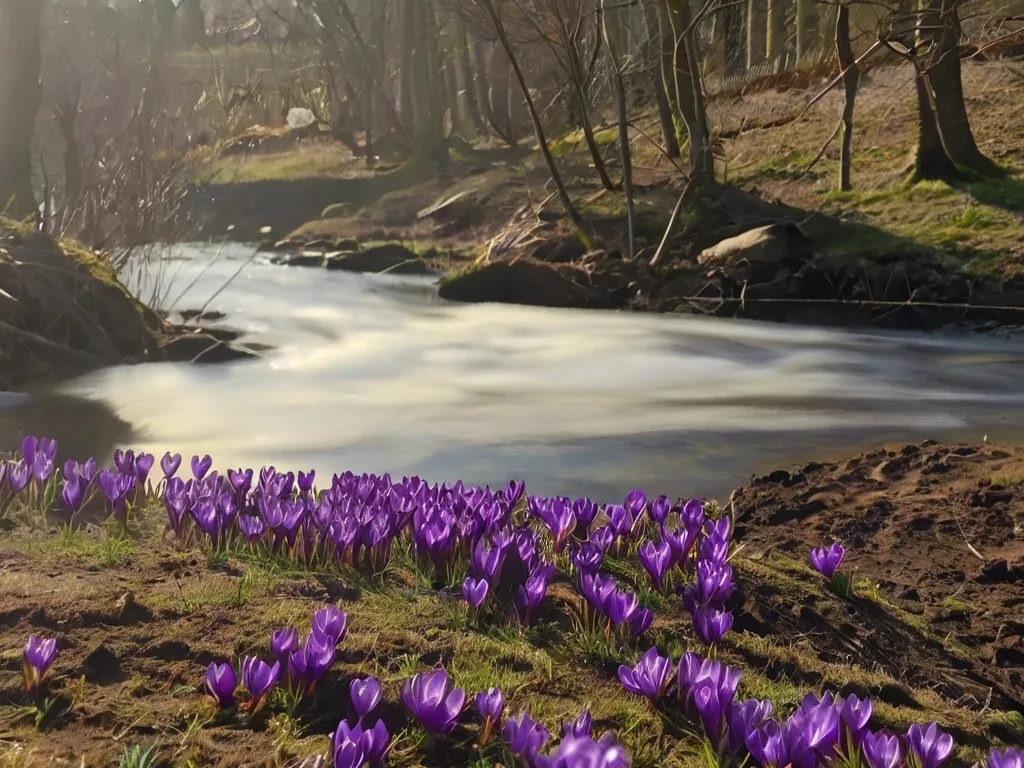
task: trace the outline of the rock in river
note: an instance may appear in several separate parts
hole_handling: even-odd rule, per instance
[[[383,273],[406,275],[425,275],[429,273],[426,263],[412,251],[398,244],[387,244],[360,251],[345,251],[328,254],[323,261],[326,269],[365,273]]]

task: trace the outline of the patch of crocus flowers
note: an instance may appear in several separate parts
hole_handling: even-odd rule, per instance
[[[828,692],[821,698],[809,693],[789,717],[773,717],[773,703],[767,699],[736,700],[741,671],[688,651],[676,663],[651,647],[634,667],[621,666],[618,673],[625,690],[648,699],[656,708],[669,715],[674,711],[702,727],[705,737],[721,763],[754,764],[769,768],[815,768],[828,765],[865,765],[869,768],[898,768],[905,765],[917,768],[937,768],[951,756],[955,744],[951,735],[942,731],[937,723],[911,725],[905,734],[898,735],[886,730],[872,731],[869,727],[872,714],[872,700],[851,695],[844,697]],[[1013,749],[1002,752],[993,749],[988,761],[989,768],[1017,765],[1024,754]]]
[[[214,550],[257,550],[321,567],[333,564],[379,575],[399,552],[406,552],[422,575],[459,593],[463,604],[479,619],[508,606],[508,616],[525,628],[538,620],[549,587],[559,570],[570,576],[580,596],[577,628],[619,648],[635,648],[655,619],[650,596],[677,594],[691,617],[694,634],[710,658],[688,651],[677,661],[650,647],[635,665],[621,665],[618,677],[625,690],[647,699],[658,712],[698,724],[720,760],[776,768],[811,768],[841,760],[870,768],[938,768],[953,751],[953,739],[935,724],[915,725],[902,734],[870,730],[871,700],[811,694],[788,716],[780,717],[769,700],[736,701],[741,672],[713,658],[734,620],[727,604],[735,589],[730,558],[731,520],[698,500],[674,502],[631,490],[622,503],[600,506],[592,500],[528,495],[522,481],[495,490],[455,484],[431,485],[418,477],[333,474],[327,488],[317,488],[315,472],[283,473],[272,467],[215,472],[211,458],[195,456],[185,466],[181,456],[168,453],[158,462],[162,478],[150,485],[153,456],[118,450],[112,470],[72,461],[55,471],[56,443],[27,437],[14,460],[0,462],[0,517],[16,498],[75,516],[93,495],[101,495],[109,512],[123,521],[140,492],[155,486],[168,515],[167,531],[181,547],[197,543]],[[486,745],[498,734],[507,752],[527,768],[628,767],[631,758],[611,733],[593,739],[589,711],[564,727],[554,749],[550,730],[524,713],[506,719],[504,693],[492,687],[469,698],[440,667],[413,676],[401,687],[401,700],[409,714],[432,738],[448,738],[464,721],[469,700],[482,722],[478,744]],[[239,706],[255,717],[279,688],[290,710],[316,694],[317,685],[332,666],[347,629],[346,614],[334,606],[316,612],[304,636],[293,626],[272,633],[269,660],[249,655],[237,665],[211,663],[203,685],[220,708],[235,707],[239,686],[246,692]],[[334,731],[331,756],[334,766],[384,766],[392,741],[377,711],[385,693],[379,680],[369,677],[349,681],[350,714]],[[25,649],[25,683],[31,692],[39,689],[56,654],[56,642],[33,637]],[[811,552],[812,567],[834,583],[846,552],[838,543]],[[987,768],[1024,768],[1019,750],[991,753]],[[615,579],[630,558],[643,569],[632,585]]]
[[[313,617],[310,630],[301,644],[297,628],[287,627],[272,633],[270,643],[272,664],[256,656],[247,656],[241,661],[239,677],[229,663],[210,663],[204,683],[206,690],[220,708],[233,707],[239,681],[249,697],[241,706],[253,716],[262,709],[272,689],[283,682],[293,707],[314,693],[316,685],[334,662],[337,648],[347,634],[347,615],[337,607],[329,606],[317,611]]]

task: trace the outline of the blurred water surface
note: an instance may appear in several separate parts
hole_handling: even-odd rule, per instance
[[[860,332],[689,317],[557,310],[500,305],[457,305],[439,301],[430,280],[349,274],[269,265],[245,246],[180,246],[126,268],[124,278],[144,300],[156,296],[179,309],[205,308],[226,313],[224,324],[276,349],[260,361],[214,366],[159,364],[108,369],[62,386],[62,393],[106,404],[132,428],[134,445],[155,452],[210,453],[219,467],[275,464],[278,468],[371,471],[492,484],[523,477],[534,492],[614,498],[637,484],[654,493],[723,495],[752,473],[892,441],[935,439],[1019,439],[1024,430],[1024,339]],[[65,408],[53,429],[75,429]]]

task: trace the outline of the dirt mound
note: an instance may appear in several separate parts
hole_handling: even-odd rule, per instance
[[[132,297],[117,280],[109,266],[93,254],[64,247],[45,234],[32,232],[0,219],[0,388],[18,387],[29,381],[72,375],[104,365],[146,359],[157,350],[156,336],[163,330],[163,321]]]
[[[604,294],[583,283],[585,273],[575,268],[546,264],[530,260],[522,259],[511,262],[497,262],[474,268],[446,280],[440,285],[439,296],[448,300],[474,303],[491,302],[562,308],[608,308],[613,304]]]
[[[854,652],[866,659],[887,658],[886,666],[905,666],[907,680],[917,687],[925,683],[951,697],[964,695],[983,703],[991,696],[993,705],[1024,713],[1024,449],[992,446],[941,446],[930,441],[893,450],[879,450],[836,463],[812,463],[798,469],[774,472],[733,493],[738,536],[750,556],[787,556],[806,564],[810,548],[838,539],[847,547],[846,567],[862,582],[858,593],[877,596],[867,614],[860,603],[856,617],[818,622],[821,636],[837,636],[836,653]],[[786,622],[777,596],[757,601],[767,623]],[[893,627],[896,616],[924,630],[932,640],[915,641]],[[815,612],[805,606],[799,609],[802,616]]]

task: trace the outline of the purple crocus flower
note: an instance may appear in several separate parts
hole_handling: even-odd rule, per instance
[[[604,558],[604,551],[599,547],[591,542],[583,542],[573,547],[571,554],[571,560],[578,570],[583,573],[596,573],[600,567]]]
[[[552,503],[550,513],[545,521],[553,536],[555,553],[561,553],[564,549],[569,536],[576,528],[577,521],[573,510],[568,499],[555,499]]]
[[[288,666],[289,676],[294,687],[298,687],[299,683],[304,683],[304,695],[308,696],[312,694],[316,685],[329,668],[333,665],[335,658],[335,644],[331,638],[314,630],[307,636],[305,644],[301,650],[293,652],[288,660]],[[301,653],[302,661],[297,658]]]
[[[251,701],[245,706],[254,714],[260,710],[265,702],[266,696],[279,680],[281,669],[280,662],[275,662],[272,667],[257,657],[248,656],[243,659],[241,681],[243,686],[251,696]]]
[[[271,642],[271,653],[277,659],[282,660],[286,660],[289,655],[298,649],[299,641],[298,631],[293,627],[286,627],[272,633]]]
[[[652,610],[648,608],[642,608],[632,612],[632,614],[627,618],[627,622],[630,638],[636,638],[649,628],[653,622],[654,615]]]
[[[570,735],[577,737],[590,736],[592,729],[592,716],[589,709],[584,709],[573,722],[563,726],[562,731],[562,735],[563,739]]]
[[[205,686],[207,691],[221,709],[229,707],[234,703],[234,693],[237,686],[237,681],[235,672],[231,665],[227,663],[219,664],[211,663],[207,670],[205,678]]]
[[[577,522],[576,535],[581,538],[585,538],[598,512],[598,504],[587,498],[579,498],[574,501],[572,506]]]
[[[952,752],[954,744],[952,736],[940,730],[935,722],[923,727],[917,724],[911,725],[907,733],[907,739],[910,749],[920,762],[922,768],[936,768],[949,757]]]
[[[613,734],[609,732],[603,735],[597,742],[589,736],[570,736],[564,739],[550,755],[537,757],[534,768],[629,768],[632,760],[626,749],[617,743]]]
[[[633,489],[626,495],[624,503],[625,508],[629,511],[630,515],[633,520],[637,519],[643,512],[647,504],[647,497],[645,493],[639,489]]]
[[[733,617],[731,612],[722,611],[708,607],[702,607],[695,611],[692,618],[694,629],[700,642],[706,646],[711,646],[717,643],[731,627],[733,623]]]
[[[135,476],[138,482],[144,485],[148,479],[149,475],[154,463],[155,459],[153,455],[145,453],[140,453],[135,458],[133,463],[132,472]]]
[[[869,768],[899,768],[903,760],[902,749],[899,737],[883,731],[876,734],[866,733],[861,744],[861,750]],[[993,766],[989,768],[998,768]]]
[[[505,706],[504,696],[500,689],[492,687],[485,691],[479,692],[475,698],[475,705],[478,712],[484,720],[484,729],[481,737],[480,744],[486,744],[494,728],[500,726]]]
[[[23,441],[21,449],[23,459],[27,465],[30,477],[34,477],[40,484],[45,484],[53,472],[57,446],[56,441],[45,438],[36,438],[28,435]]]
[[[767,699],[761,700],[751,699],[741,703],[733,701],[729,709],[728,718],[728,728],[730,751],[735,755],[739,754],[745,746],[747,737],[751,732],[762,725],[770,716],[773,710],[772,702]]]
[[[997,750],[992,749],[988,757],[986,763],[986,768],[1024,768],[1024,751],[1017,749],[1007,749],[1001,752]],[[870,768],[876,768],[874,765]]]
[[[583,573],[579,580],[579,591],[592,607],[605,616],[609,616],[609,603],[617,593],[617,585],[613,576],[596,573]]]
[[[660,591],[662,588],[663,580],[672,561],[672,549],[667,542],[661,541],[656,544],[651,541],[647,541],[640,548],[638,552],[641,563],[649,575],[656,589]]]
[[[342,726],[347,724],[342,721],[337,729],[332,746],[332,768],[363,768],[366,761],[364,750],[358,740],[353,741],[351,737],[339,738],[338,734],[342,732]]]
[[[201,460],[197,455],[192,457],[191,462],[191,467],[193,475],[197,481],[202,481],[212,467],[212,459],[209,455],[205,455]]]
[[[73,518],[81,508],[84,501],[85,492],[87,485],[76,477],[67,477],[64,481],[61,493],[61,497]]]
[[[830,692],[819,701],[813,694],[809,694],[790,718],[786,725],[787,743],[790,760],[798,768],[814,768],[820,761],[822,755],[831,755],[839,744],[839,710]]]
[[[402,692],[403,702],[420,724],[430,733],[448,735],[454,730],[465,702],[465,691],[453,687],[443,667],[430,672],[415,675],[404,684]]]
[[[709,561],[699,560],[696,566],[696,582],[686,587],[683,592],[684,603],[688,611],[692,613],[701,607],[708,606],[720,609],[724,608],[726,602],[735,590],[733,583],[733,567],[728,565],[717,565]]]
[[[529,625],[531,615],[541,603],[546,593],[550,580],[554,574],[555,568],[553,564],[541,562],[533,568],[525,584],[518,589],[515,598],[515,604],[520,621],[525,625]]]
[[[867,727],[872,715],[872,703],[870,698],[860,699],[854,695],[850,695],[845,699],[840,709],[840,719],[846,735],[855,747],[859,746],[867,733]],[[840,740],[845,743],[845,738]]]
[[[612,623],[617,627],[627,622],[630,617],[639,609],[639,598],[635,593],[627,591],[617,591],[609,597],[606,604],[607,614]]]
[[[31,468],[28,462],[23,459],[21,461],[10,464],[7,474],[7,479],[8,485],[13,495],[17,495],[26,488],[32,477],[32,473]]]
[[[723,721],[731,701],[723,700],[723,691],[716,685],[709,680],[703,680],[694,687],[691,692],[692,700],[708,737],[713,745],[719,746],[721,742]]]
[[[462,597],[465,602],[473,608],[479,608],[487,598],[489,587],[488,581],[484,579],[475,579],[471,577],[467,577],[462,587]]]
[[[354,708],[360,720],[374,710],[382,698],[382,687],[380,681],[372,677],[368,677],[362,680],[354,679],[350,682],[350,697]]]
[[[364,729],[360,723],[353,727],[343,720],[339,724],[332,738],[332,756],[334,768],[362,768],[367,764],[372,768],[383,768],[386,755],[390,747],[390,736],[383,721],[379,719],[372,729]]]
[[[627,537],[632,529],[634,522],[633,517],[628,509],[622,505],[609,505],[606,509],[606,515],[608,519],[608,525],[612,530],[616,539]]]
[[[505,499],[509,509],[511,511],[516,507],[524,495],[526,488],[525,482],[510,480],[508,483],[504,493]]]
[[[499,579],[507,550],[507,546],[496,546],[488,548],[484,540],[480,539],[474,548],[471,560],[471,568],[475,575],[489,582],[495,582]]]
[[[502,730],[502,737],[508,745],[510,752],[521,759],[529,766],[533,766],[539,752],[547,743],[550,737],[549,731],[542,725],[533,720],[527,713],[521,713],[518,717],[507,721]]]
[[[666,520],[671,509],[671,502],[667,496],[662,495],[652,501],[648,509],[648,516],[655,525],[662,525]]]
[[[611,526],[605,525],[591,532],[589,541],[601,549],[602,552],[607,552],[614,542],[616,535]]]
[[[746,736],[745,742],[748,750],[757,762],[765,768],[783,768],[789,764],[787,744],[782,726],[776,720],[766,720],[763,724],[749,732]]]
[[[831,544],[828,548],[824,547],[812,550],[810,556],[810,560],[814,568],[820,573],[827,578],[832,578],[839,568],[845,555],[845,549],[839,542]]]
[[[135,458],[134,451],[130,450],[124,451],[120,449],[115,449],[113,456],[113,461],[116,468],[121,474],[134,474],[134,466]]]
[[[182,459],[181,454],[172,454],[168,451],[161,460],[160,464],[165,480],[169,480],[179,469]]]
[[[718,688],[720,701],[727,706],[733,700],[742,673],[717,661],[704,659],[692,652],[685,652],[681,658],[678,667],[678,687],[685,708],[692,712],[692,693],[694,688],[703,681],[709,680]]]
[[[328,606],[315,612],[312,623],[313,631],[331,639],[335,646],[343,640],[347,633],[347,614],[334,606]]]
[[[199,529],[213,541],[215,546],[217,541],[220,528],[220,521],[215,504],[210,499],[203,499],[190,509],[189,513]]]
[[[253,515],[240,515],[237,519],[239,528],[247,543],[250,545],[261,538],[264,534],[266,530],[266,526],[264,522],[260,517]]]
[[[311,470],[307,473],[305,473],[300,470],[298,473],[297,482],[301,494],[307,494],[312,490],[315,479],[315,470]]]
[[[683,507],[680,517],[683,525],[686,530],[691,531],[694,538],[702,527],[705,519],[704,504],[699,500],[693,499],[686,502]]]
[[[92,482],[96,472],[96,463],[94,458],[90,458],[87,462],[79,462],[69,458],[65,463],[63,468],[63,472],[65,479],[73,479],[79,481],[85,486]],[[0,484],[2,484],[2,477],[0,477]]]
[[[31,693],[42,683],[55,659],[57,650],[56,639],[39,637],[31,634],[23,650],[23,673],[26,689]]]
[[[632,693],[646,697],[652,704],[656,704],[667,694],[668,688],[675,676],[676,670],[672,659],[660,656],[656,647],[651,647],[642,657],[634,668],[623,665],[619,667],[618,676],[623,686]]]
[[[121,508],[129,495],[135,488],[137,481],[136,476],[116,473],[104,469],[98,474],[97,479],[101,489],[108,500],[112,508],[116,511]]]

